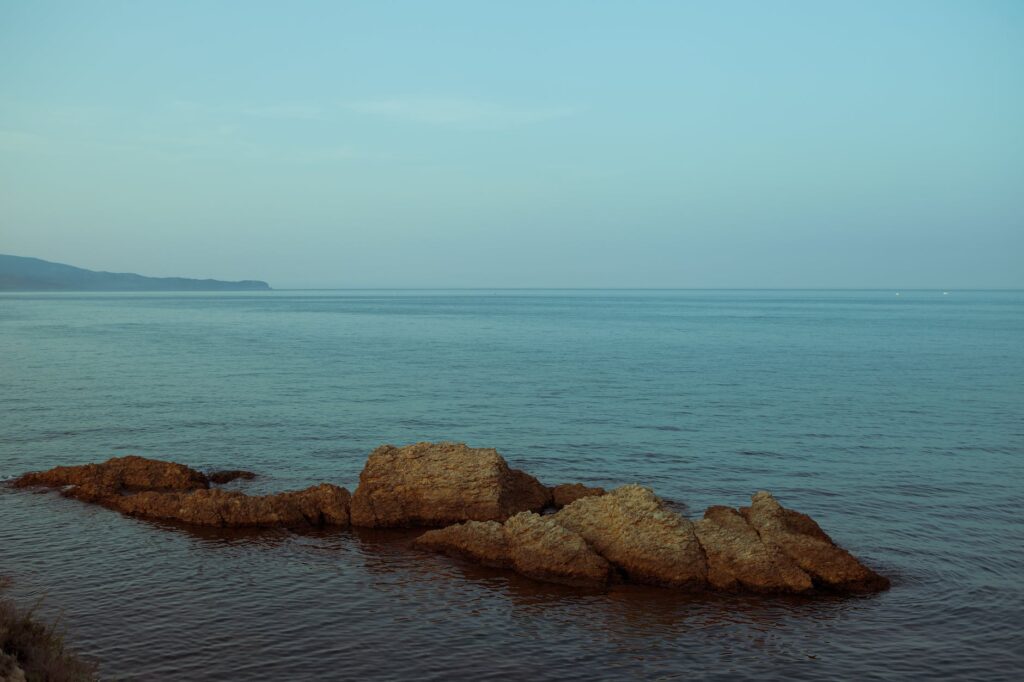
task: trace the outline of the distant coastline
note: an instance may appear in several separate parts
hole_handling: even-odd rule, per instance
[[[132,273],[116,273],[90,270],[35,258],[0,254],[0,291],[227,291],[257,291],[272,290],[268,283],[260,280],[227,281],[211,279],[194,279],[178,277],[150,277]]]

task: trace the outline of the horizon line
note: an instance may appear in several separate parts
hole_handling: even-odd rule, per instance
[[[621,287],[488,287],[484,286],[448,287],[441,286],[397,287],[375,286],[377,287],[271,287],[270,291],[423,291],[427,290],[442,291],[566,291],[894,291],[898,292],[907,291],[1024,291],[1024,287],[844,287]]]

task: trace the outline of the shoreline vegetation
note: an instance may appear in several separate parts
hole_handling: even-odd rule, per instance
[[[12,600],[0,595],[0,682],[93,682],[97,681],[97,664],[85,661],[66,647],[59,623],[46,624],[37,619],[34,608],[21,608]],[[0,594],[10,584],[10,580],[0,575]]]

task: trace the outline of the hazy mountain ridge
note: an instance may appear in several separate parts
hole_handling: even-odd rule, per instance
[[[51,262],[36,258],[0,254],[0,291],[238,291],[267,290],[271,288],[266,282],[257,280],[225,281],[212,279],[195,279],[176,277],[149,277],[132,273],[116,273],[89,270],[69,265]]]

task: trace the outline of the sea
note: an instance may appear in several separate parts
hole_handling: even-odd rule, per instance
[[[99,664],[104,680],[763,680],[1020,680],[1024,666],[1024,291],[608,290],[361,290],[214,293],[9,293],[0,295],[0,477],[129,454],[173,460],[201,469],[245,468],[260,475],[233,488],[261,494],[328,481],[354,489],[367,454],[380,445],[449,440],[490,448],[547,483],[646,484],[693,519],[714,503],[741,507],[758,490],[771,490],[783,505],[812,515],[837,542],[893,581],[891,591],[871,596],[802,598],[699,595],[629,585],[598,592],[550,585],[410,548],[415,531],[199,529],[135,519],[51,493],[0,486],[0,572],[10,583],[1,593],[63,629],[69,646]]]

